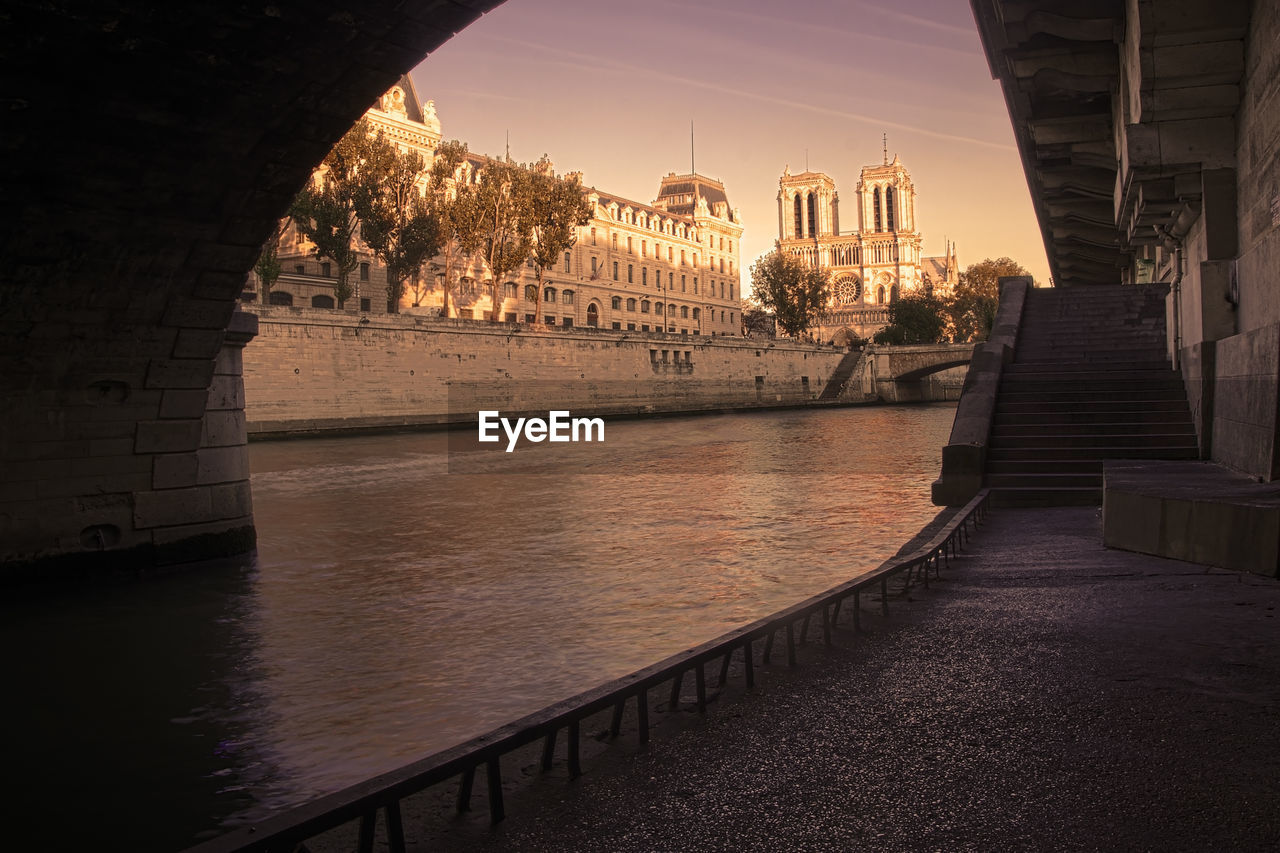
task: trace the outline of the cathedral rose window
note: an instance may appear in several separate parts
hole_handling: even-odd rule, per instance
[[[843,277],[836,281],[834,288],[835,300],[836,304],[851,304],[857,302],[861,294],[862,284],[857,278]]]

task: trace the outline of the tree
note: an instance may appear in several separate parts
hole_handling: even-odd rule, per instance
[[[362,182],[378,180],[367,166],[371,149],[370,124],[362,117],[339,141],[324,159],[321,170],[294,200],[290,213],[300,231],[315,245],[315,257],[330,259],[336,266],[335,296],[340,309],[354,293],[348,278],[359,262],[356,238],[358,223],[355,206],[357,196],[363,191]]]
[[[955,341],[987,340],[993,327],[999,299],[999,278],[1003,276],[1030,275],[1021,265],[1006,256],[995,259],[989,258],[971,265],[961,273],[950,300],[946,306],[953,328],[953,337]]]
[[[946,305],[931,294],[920,293],[903,296],[891,303],[889,307],[890,324],[876,333],[872,339],[874,343],[894,345],[927,344],[940,342],[946,327]]]
[[[533,241],[532,255],[537,283],[537,292],[535,300],[535,317],[541,316],[544,272],[554,268],[559,258],[576,243],[577,228],[589,222],[593,211],[577,177],[557,178],[552,171],[550,162],[545,154],[530,170],[531,188],[529,219]]]
[[[379,133],[370,143],[365,170],[370,180],[361,181],[355,196],[355,210],[360,222],[362,238],[386,268],[388,307],[397,314],[407,278],[415,276],[424,263],[436,255],[440,246],[439,220],[424,197],[422,189],[426,174],[426,165],[421,155],[415,152],[400,152]]]
[[[443,274],[443,299],[442,316],[449,317],[449,299],[460,273],[460,267],[479,250],[482,238],[483,209],[478,196],[478,187],[471,179],[472,173],[467,165],[468,150],[466,144],[453,140],[441,144],[437,149],[429,174],[427,195],[429,204],[437,220],[439,231],[439,251],[441,262],[432,266]]]
[[[527,169],[508,159],[492,159],[479,168],[476,198],[480,217],[480,245],[483,257],[492,277],[490,284],[491,305],[490,322],[499,322],[503,279],[528,259],[532,246],[532,230],[530,218],[532,205],[532,175]]]
[[[271,290],[282,272],[282,266],[279,260],[279,241],[290,221],[289,217],[285,217],[277,225],[271,236],[265,241],[258,259],[254,268],[261,284],[261,291],[260,298],[263,305],[268,303]]]
[[[745,303],[741,316],[742,328],[745,337],[774,337],[776,333],[775,317],[750,299]]]
[[[825,309],[830,297],[830,276],[827,270],[811,267],[798,257],[777,250],[758,259],[752,266],[751,273],[754,300],[763,308],[774,312],[778,327],[788,336],[801,336],[808,330]]]

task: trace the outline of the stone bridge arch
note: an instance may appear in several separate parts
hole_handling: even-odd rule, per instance
[[[876,395],[889,402],[903,402],[925,399],[925,385],[930,377],[948,370],[969,365],[975,345],[971,344],[941,344],[894,346],[873,346],[869,348],[869,367]]]
[[[249,5],[199,1],[168,5],[129,0],[20,1],[8,6],[0,69],[6,95],[0,182],[7,198],[0,219],[0,549],[3,580],[66,565],[142,567],[151,563],[242,552],[254,544],[237,352],[254,332],[253,319],[233,314],[236,300],[261,244],[317,161],[380,94],[435,48],[502,0],[369,0],[358,4],[289,0]]]

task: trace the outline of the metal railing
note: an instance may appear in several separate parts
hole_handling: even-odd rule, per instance
[[[564,732],[568,772],[575,779],[581,772],[580,748],[582,720],[612,708],[610,736],[619,736],[627,703],[635,703],[639,743],[649,741],[649,691],[669,686],[668,711],[678,710],[687,673],[693,671],[698,713],[704,713],[707,703],[706,664],[719,661],[719,686],[726,684],[734,656],[740,654],[747,688],[755,685],[756,643],[761,640],[760,664],[769,665],[778,633],[783,633],[788,666],[796,666],[797,644],[806,641],[816,616],[827,646],[846,600],[853,598],[850,622],[854,631],[861,631],[861,594],[879,589],[882,614],[888,615],[890,579],[901,577],[904,593],[916,581],[928,587],[931,573],[936,578],[985,517],[988,509],[988,490],[983,489],[945,523],[925,545],[868,573],[698,646],[517,720],[451,748],[188,849],[188,853],[228,853],[232,851],[292,851],[298,843],[358,820],[358,851],[373,851],[379,812],[383,812],[385,837],[392,853],[406,850],[400,804],[403,799],[456,777],[459,781],[456,805],[459,812],[469,811],[477,767],[484,766],[490,818],[496,823],[505,817],[501,770],[501,757],[523,746],[542,741],[541,767],[551,769],[560,733]]]

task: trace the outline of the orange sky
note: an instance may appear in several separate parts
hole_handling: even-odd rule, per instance
[[[501,154],[509,132],[511,156],[528,162],[547,152],[560,172],[582,170],[586,184],[646,203],[654,200],[662,174],[690,169],[689,121],[694,121],[696,169],[725,183],[731,204],[740,208],[744,220],[743,265],[771,249],[777,234],[777,181],[785,166],[826,172],[835,179],[844,211],[854,211],[854,189],[861,165],[881,162],[883,132],[888,134],[889,156],[898,155],[911,173],[918,193],[917,216],[926,255],[942,254],[946,238],[956,242],[961,266],[1006,254],[1026,266],[1040,283],[1048,283],[1048,268],[1000,90],[990,76],[967,3],[950,0],[873,0],[835,4],[821,0],[708,0],[623,2],[616,0],[509,0],[429,56],[413,73],[421,99],[435,99],[445,138],[459,138],[480,153]],[[856,228],[845,214],[843,231]]]

